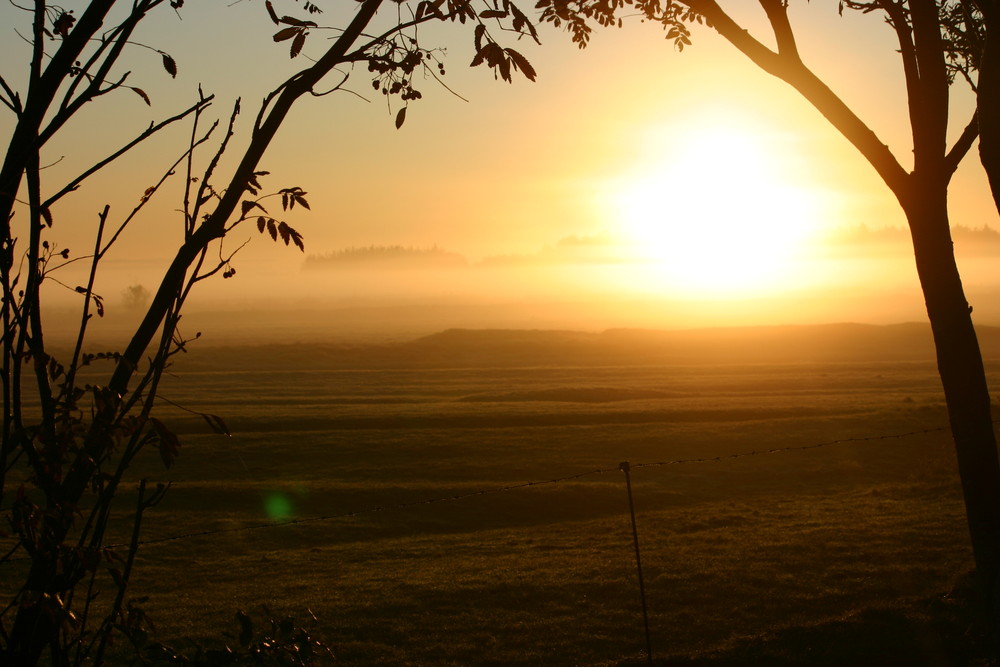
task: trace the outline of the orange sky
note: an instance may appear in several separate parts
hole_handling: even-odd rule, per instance
[[[366,72],[358,71],[351,89],[368,99],[345,93],[301,101],[261,165],[272,173],[264,188],[297,185],[308,191],[313,213],[288,215],[288,222],[305,235],[307,253],[321,254],[355,246],[390,245],[445,248],[474,263],[498,255],[542,255],[568,237],[605,241],[624,266],[562,268],[543,277],[509,274],[484,280],[490,299],[522,300],[568,298],[574,293],[717,302],[731,317],[704,314],[703,321],[741,324],[754,309],[732,305],[772,297],[777,284],[800,292],[820,283],[855,293],[874,284],[847,267],[817,261],[810,248],[836,228],[902,226],[905,222],[890,195],[851,147],[785,85],[759,72],[712,32],[696,32],[694,46],[678,54],[652,26],[634,24],[621,31],[599,31],[589,49],[580,53],[565,35],[543,30],[543,46],[519,45],[539,73],[539,82],[498,83],[484,68],[469,69],[471,34],[459,25],[423,31],[421,39],[448,47],[446,84],[470,101],[460,100],[428,78],[402,129],[397,131],[381,97],[372,95]],[[225,117],[234,96],[242,94],[244,130],[264,93],[291,70],[284,43],[275,45],[262,3],[246,1],[231,6],[188,4],[179,20],[169,10],[150,20],[139,40],[172,53],[181,72],[173,81],[160,68],[157,54],[138,49],[133,54],[133,79],[154,101],[151,109],[128,90],[94,104],[75,122],[72,139],[53,144],[46,157],[57,164],[44,174],[53,187],[144,126],[187,105],[198,85],[219,96],[213,113]],[[908,154],[904,101],[890,32],[876,15],[838,18],[834,2],[795,4],[803,55],[900,156]],[[185,139],[186,128],[161,138],[55,210],[54,240],[81,255],[104,200],[122,216]],[[301,273],[303,255],[247,231],[234,235],[234,242],[257,237],[237,258],[238,278],[208,286],[206,293],[233,301],[264,293],[282,298],[328,292],[335,298],[365,298],[363,284],[337,285],[338,276]],[[137,281],[150,286],[179,236],[175,202],[165,199],[125,235],[115,264],[108,267],[108,291]],[[972,227],[1000,226],[973,153],[951,186],[953,223]],[[733,276],[707,272],[712,235],[691,236],[690,229],[714,223],[714,235],[748,248],[761,237],[757,266],[739,266],[739,254],[716,253]],[[876,281],[912,293],[916,278],[903,250],[890,278]],[[812,315],[817,319],[864,319],[865,308],[852,313],[850,298],[830,299],[838,307]],[[26,52],[25,46],[7,35],[0,47],[5,76]],[[475,290],[439,284],[429,277],[426,297],[475,298]],[[972,98],[963,92],[953,103],[956,129],[966,124]],[[7,4],[0,9],[0,25],[11,26],[19,14]],[[729,154],[710,143],[720,135],[741,149]],[[750,274],[764,263],[779,274],[755,281]],[[775,309],[767,316],[792,321],[803,311]],[[761,12],[742,0],[735,3],[752,19]],[[743,228],[726,226],[739,212],[745,212]],[[781,242],[790,247],[784,254],[765,255]],[[991,278],[976,267],[977,286]],[[319,19],[336,23],[333,11]],[[683,274],[682,258],[694,267]],[[306,50],[321,46],[322,34]],[[747,224],[761,233],[745,235]]]

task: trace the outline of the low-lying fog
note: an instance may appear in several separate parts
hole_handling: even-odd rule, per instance
[[[611,328],[685,329],[689,328],[851,322],[887,324],[927,319],[903,230],[859,231],[855,235],[827,245],[802,263],[795,282],[765,294],[664,294],[651,268],[616,256],[610,246],[567,239],[534,255],[495,257],[471,261],[460,254],[434,247],[421,249],[381,246],[307,255],[262,243],[236,260],[237,275],[227,280],[218,275],[198,285],[186,309],[181,329],[186,337],[202,331],[205,344],[284,342],[404,340],[451,328],[565,329],[599,331]],[[97,291],[103,296],[107,317],[94,319],[91,341],[116,346],[137,322],[163,268],[156,262],[133,261],[107,264],[100,276]],[[1000,274],[995,270],[1000,253],[1000,235],[989,230],[956,230],[956,240],[965,285],[978,325],[1000,325]],[[78,295],[50,282],[50,339],[68,336],[75,327]]]

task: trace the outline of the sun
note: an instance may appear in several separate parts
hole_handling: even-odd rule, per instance
[[[808,276],[808,244],[816,238],[823,224],[822,197],[774,154],[781,147],[765,139],[766,134],[748,128],[707,124],[674,136],[654,160],[647,161],[625,178],[616,182],[610,202],[618,237],[631,248],[632,262],[641,267],[650,290],[699,297],[737,297],[753,294],[758,295],[788,290]]]

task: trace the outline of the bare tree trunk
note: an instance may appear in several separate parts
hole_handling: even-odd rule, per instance
[[[966,300],[955,258],[948,220],[946,187],[937,178],[919,179],[913,175],[912,198],[904,206],[911,232],[917,269],[934,338],[938,369],[945,395],[966,508],[968,525],[978,577],[985,594],[992,596],[1000,575],[1000,465],[991,414],[990,396],[980,349],[971,316],[972,309]]]

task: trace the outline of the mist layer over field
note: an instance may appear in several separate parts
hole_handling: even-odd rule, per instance
[[[234,265],[239,269],[234,277],[201,282],[186,307],[181,330],[190,335],[201,330],[213,345],[239,343],[405,340],[452,328],[568,329],[595,332],[611,328],[681,329],[858,322],[882,324],[927,320],[905,229],[857,229],[821,240],[801,257],[800,265],[787,282],[758,292],[735,289],[718,292],[689,291],[669,282],[656,262],[636,256],[635,249],[607,237],[569,237],[530,253],[475,257],[436,247],[375,246],[316,252],[305,257],[268,246],[249,248]],[[123,338],[141,317],[145,301],[129,290],[141,288],[147,297],[156,287],[161,267],[155,259],[110,262],[99,277],[97,291],[104,298],[106,317],[92,323],[93,333]],[[967,294],[978,324],[1000,325],[1000,284],[994,271],[1000,251],[1000,234],[989,229],[956,228],[955,242]],[[71,303],[79,296],[54,282],[48,285],[52,302],[68,316],[60,330],[72,331]],[[67,286],[86,277],[66,275],[59,278]]]

